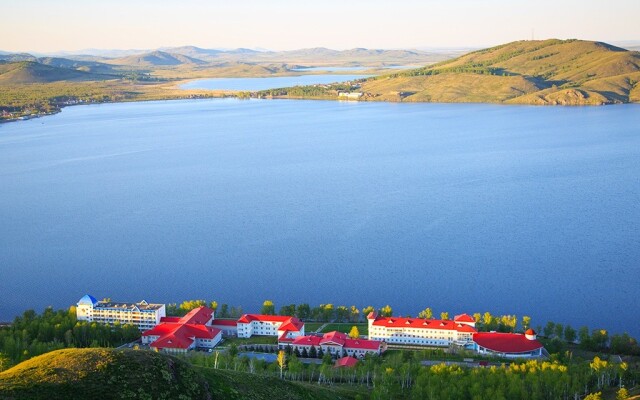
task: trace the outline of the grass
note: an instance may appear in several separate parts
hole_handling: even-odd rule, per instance
[[[363,397],[368,397],[366,389],[359,387],[346,387],[337,385],[330,387],[306,383],[290,382],[275,378],[228,370],[215,370],[210,368],[196,367],[198,371],[202,373],[210,384],[210,389],[214,398],[234,400],[235,399],[283,399],[287,400],[306,399],[316,399],[321,400],[328,399],[352,399],[359,395]]]
[[[178,359],[147,351],[100,349],[67,349],[51,352],[28,360],[0,374],[0,398],[23,399],[49,399],[94,398],[110,399],[123,398],[141,398],[150,399],[186,397],[192,399],[206,399],[208,395],[204,378],[187,363]]]
[[[309,333],[314,332],[321,327],[321,326],[325,324],[322,322],[305,322],[305,333]]]

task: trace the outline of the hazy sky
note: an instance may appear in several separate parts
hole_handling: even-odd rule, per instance
[[[41,52],[90,48],[147,49],[165,46],[194,45],[207,48],[265,48],[279,50],[322,46],[337,49],[358,47],[377,48],[455,47],[487,46],[522,39],[530,39],[534,30],[535,39],[554,38],[574,38],[607,41],[640,40],[640,0],[443,0],[320,0],[316,1],[294,0],[153,0],[0,0],[0,49],[7,51],[34,51]]]

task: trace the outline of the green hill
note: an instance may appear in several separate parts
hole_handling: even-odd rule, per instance
[[[274,399],[337,399],[355,397],[351,392],[343,392],[338,389],[292,383],[278,379],[238,372],[217,370],[194,367],[178,358],[148,351],[104,349],[65,349],[48,353],[28,360],[0,374],[0,399],[111,399],[131,398],[144,399]]]
[[[365,100],[453,102],[483,102],[529,104],[564,104],[568,105],[622,103],[640,101],[640,53],[597,42],[574,40],[552,40],[541,41],[520,41],[472,52],[452,60],[439,63],[431,66],[389,75],[372,78],[363,83],[359,90],[366,93]]]
[[[102,80],[112,78],[107,76],[95,74],[68,68],[62,68],[43,64],[35,62],[26,61],[24,62],[17,62],[0,64],[0,84],[46,83],[60,81],[81,81]]]

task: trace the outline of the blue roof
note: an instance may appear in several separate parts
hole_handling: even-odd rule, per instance
[[[99,302],[92,296],[87,294],[81,298],[78,303],[78,305],[83,304],[89,304],[94,305]]]

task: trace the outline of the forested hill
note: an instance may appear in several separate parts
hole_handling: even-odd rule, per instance
[[[640,102],[640,52],[630,51],[600,42],[552,39],[541,41],[519,41],[473,52],[454,59],[426,67],[373,78],[365,81],[360,90],[366,93],[364,99],[372,100],[446,102],[482,102],[528,104],[556,104],[571,105]]]

